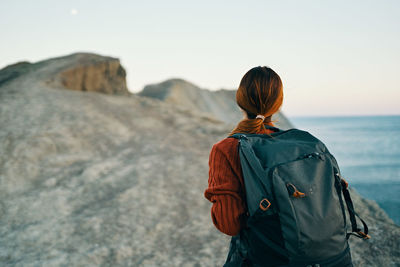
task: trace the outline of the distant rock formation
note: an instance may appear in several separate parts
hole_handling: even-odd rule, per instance
[[[138,95],[159,99],[172,104],[181,106],[193,111],[201,115],[208,115],[228,124],[237,124],[243,117],[243,115],[236,103],[236,90],[229,90],[223,89],[216,91],[211,91],[206,89],[202,89],[191,83],[181,79],[170,79],[163,82],[156,84],[147,85]],[[293,128],[293,126],[285,116],[280,112],[273,115],[272,120],[276,120],[275,125],[280,128],[285,129]]]
[[[63,86],[71,90],[100,92],[110,94],[129,94],[126,84],[126,73],[124,69],[120,64],[119,60],[115,58],[106,57],[101,57],[96,55],[80,54],[75,54],[72,60],[75,64],[71,67],[68,66],[65,70],[60,71],[58,78]],[[75,66],[76,62],[78,62],[79,66]]]
[[[48,87],[64,88],[72,90],[97,92],[109,94],[119,94],[126,95],[130,94],[127,88],[126,81],[126,73],[124,69],[120,64],[119,58],[106,57],[88,53],[76,53],[67,56],[41,61],[34,64],[27,62],[22,62],[8,66],[1,70],[0,75],[0,85],[30,71],[35,71],[35,73],[40,75],[40,80],[47,83]]]
[[[100,93],[88,91],[65,90],[57,75],[67,69],[76,74],[67,77],[83,77],[73,68],[82,69],[82,60],[91,61],[92,55],[80,54],[48,60],[38,63],[9,67],[0,71],[3,81],[0,90],[0,266],[222,266],[227,254],[229,238],[216,230],[211,221],[210,210],[211,204],[203,196],[208,177],[208,157],[211,146],[230,132],[230,126],[218,120],[191,112],[170,103],[131,94],[124,95],[104,94],[116,90],[99,90]],[[351,238],[350,243],[355,266],[396,266],[400,261],[398,237],[400,230],[374,202],[360,197],[357,193],[353,192],[354,203],[357,210],[370,227],[372,239],[364,242]],[[22,71],[21,66],[29,68]],[[102,77],[100,79],[118,79]]]

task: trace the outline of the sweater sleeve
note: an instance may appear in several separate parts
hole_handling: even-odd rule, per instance
[[[232,138],[226,138],[213,146],[210,153],[209,162],[209,172],[208,187],[203,194],[209,201],[213,203],[211,210],[212,221],[217,229],[226,234],[232,236],[237,235],[245,223],[245,214],[247,210],[245,202],[244,188],[239,156],[237,146],[239,140]]]

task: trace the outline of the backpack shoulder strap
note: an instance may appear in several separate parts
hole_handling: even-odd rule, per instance
[[[262,178],[266,176],[266,172],[263,167],[259,159],[256,155],[253,149],[251,142],[251,135],[247,135],[242,133],[238,133],[240,134],[235,134],[229,137],[235,138],[239,140],[239,154],[245,186],[248,209],[250,216],[254,214],[259,207],[263,210],[267,210],[271,204],[270,200],[272,195],[270,181]]]

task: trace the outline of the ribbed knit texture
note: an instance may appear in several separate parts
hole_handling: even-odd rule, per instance
[[[213,145],[209,158],[209,171],[208,188],[204,191],[204,196],[213,203],[211,210],[211,218],[216,228],[227,235],[233,236],[238,234],[241,228],[245,226],[245,221],[247,209],[246,202],[244,183],[238,150],[238,139],[232,138],[226,138]],[[258,134],[264,134],[274,132],[271,130],[265,129]],[[268,125],[274,126],[271,122]]]

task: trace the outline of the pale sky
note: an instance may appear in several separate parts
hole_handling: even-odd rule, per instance
[[[121,1],[83,0],[79,1],[29,0],[1,0],[0,5],[0,68],[18,61],[27,60],[33,62],[52,57],[61,56],[75,52],[92,52],[119,58],[127,71],[128,86],[132,92],[140,91],[144,85],[159,82],[171,78],[182,78],[203,88],[214,90],[222,88],[237,89],[241,78],[251,67],[267,65],[274,69],[283,79],[285,97],[282,110],[287,116],[328,115],[371,115],[400,114],[400,0],[360,1],[281,0],[277,1],[256,0],[242,1],[174,1]]]

